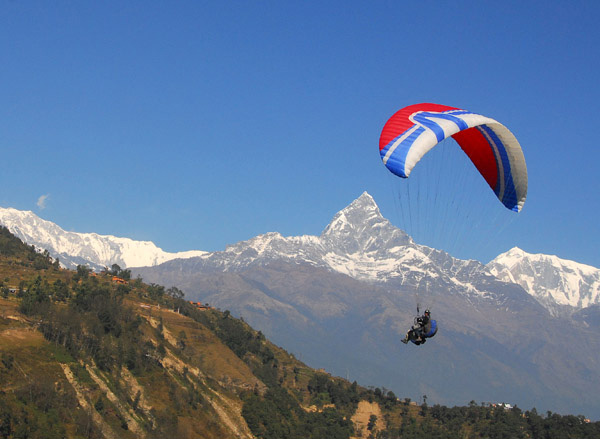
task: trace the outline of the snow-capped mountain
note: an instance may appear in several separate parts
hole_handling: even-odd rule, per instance
[[[268,233],[227,247],[224,251],[208,253],[198,257],[169,261],[154,267],[132,267],[132,274],[146,281],[180,288],[189,299],[208,303],[242,317],[276,343],[302,357],[303,361],[339,375],[349,374],[361,383],[386,386],[411,397],[434,394],[437,401],[450,404],[493,400],[512,401],[520,406],[541,408],[600,412],[600,377],[600,356],[590,347],[598,344],[597,313],[589,310],[579,321],[564,315],[553,315],[518,284],[499,280],[488,267],[476,261],[458,260],[443,252],[419,245],[383,217],[371,196],[364,193],[336,215],[319,236],[285,237],[278,233]],[[431,309],[440,326],[439,334],[423,349],[399,348],[399,341],[413,322],[416,304]]]
[[[278,261],[306,264],[346,275],[354,279],[376,284],[419,287],[424,278],[432,286],[442,283],[456,291],[476,295],[486,294],[472,286],[475,279],[494,277],[480,262],[458,260],[443,252],[417,244],[403,231],[394,226],[382,216],[373,198],[366,192],[348,206],[336,214],[320,236],[307,236],[285,237],[275,232],[268,233],[228,246],[224,251],[207,253],[176,264],[189,272],[213,271],[234,272],[253,266],[259,266]],[[176,266],[172,263],[164,268]]]
[[[516,247],[498,256],[487,265],[491,272],[502,280],[519,284],[542,304],[551,308],[557,305],[574,307],[579,309],[600,304],[600,269],[551,255],[537,254],[530,254]]]
[[[600,358],[597,350],[588,347],[600,345],[597,329],[600,321],[597,305],[584,308],[571,316],[552,314],[521,286],[534,289],[536,282],[519,284],[519,278],[497,260],[487,266],[475,261],[457,260],[446,253],[416,244],[408,235],[384,219],[372,197],[365,193],[336,215],[319,236],[285,237],[273,231],[229,246],[224,251],[169,254],[150,244],[119,238],[67,232],[29,212],[0,209],[0,221],[24,241],[46,249],[63,262],[101,267],[116,263],[149,282],[181,288],[188,299],[207,302],[240,316],[275,342],[299,355],[308,363],[340,375],[350,374],[362,384],[383,385],[414,399],[426,394],[441,403],[464,404],[471,400],[515,402],[525,407],[600,413]],[[405,347],[398,342],[412,323],[416,304],[431,308],[440,325],[438,336],[424,348]],[[531,279],[548,279],[550,275],[539,274],[546,270],[553,273],[570,288],[568,298],[572,300],[576,285],[588,285],[567,276],[590,271],[570,264],[546,266],[530,263]],[[589,296],[580,290],[581,306],[597,301],[597,284],[589,281]],[[515,255],[506,258],[507,268],[516,265]]]
[[[348,275],[356,279],[382,281],[398,275],[398,266],[403,264],[402,259],[413,257],[415,245],[409,236],[382,217],[372,197],[366,192],[336,215],[320,236],[301,236],[285,237],[276,232],[267,233],[229,246],[222,252],[207,253],[194,261],[227,271],[274,260],[284,260],[311,264]],[[417,257],[426,257],[421,254]]]
[[[165,252],[150,241],[136,241],[131,239],[93,233],[84,233],[68,232],[51,222],[42,219],[30,211],[21,211],[11,208],[0,208],[0,223],[6,227],[24,242],[37,248],[48,250],[51,256],[59,259],[60,263],[67,268],[74,268],[78,265],[88,265],[95,270],[117,264],[124,268],[134,266],[149,266],[159,264],[168,260],[202,255],[206,252],[196,251],[173,253]]]
[[[350,276],[355,279],[380,284],[418,286],[425,277],[428,282],[454,285],[457,291],[468,292],[480,296],[486,294],[473,287],[474,278],[495,276],[504,281],[518,284],[542,304],[551,310],[557,306],[567,305],[580,308],[600,303],[600,269],[546,255],[530,255],[517,248],[501,255],[485,266],[476,261],[465,261],[454,258],[444,252],[417,244],[405,232],[394,226],[382,216],[376,203],[368,193],[364,193],[335,216],[318,237],[310,235],[285,237],[274,231],[231,245],[219,252],[192,251],[173,253],[165,252],[152,242],[92,233],[67,232],[55,224],[40,218],[30,211],[0,208],[0,223],[25,242],[38,248],[47,250],[65,266],[71,268],[83,263],[97,270],[115,263],[123,268],[155,266],[174,259],[190,259],[187,265],[197,268],[229,271],[277,260],[308,264]]]

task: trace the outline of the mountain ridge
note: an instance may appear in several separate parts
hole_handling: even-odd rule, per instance
[[[320,370],[313,370],[266,339],[264,335],[227,311],[197,306],[182,299],[180,290],[142,283],[141,279],[117,283],[109,273],[96,274],[80,266],[76,271],[62,269],[46,254],[38,253],[12,235],[5,227],[0,227],[0,272],[7,285],[20,285],[16,292],[0,283],[0,407],[1,431],[8,437],[78,438],[85,437],[134,439],[174,437],[183,438],[263,438],[350,439],[375,435],[389,437],[454,437],[467,431],[476,435],[489,434],[491,428],[510,438],[525,435],[537,439],[537,432],[551,428],[574,437],[591,437],[600,427],[582,415],[539,415],[535,409],[526,410],[506,404],[471,404],[467,407],[448,407],[428,404],[425,395],[421,406],[409,398],[400,399],[391,391],[377,387],[368,389]],[[251,282],[250,274],[220,273]],[[266,279],[253,278],[255,288],[264,288]],[[430,386],[427,393],[435,402],[439,397]],[[341,279],[357,283],[343,274],[331,273]],[[314,267],[305,264],[304,269],[310,276]],[[283,266],[273,267],[286,277]]]
[[[284,259],[323,267],[363,281],[379,283],[396,283],[398,276],[410,276],[417,285],[425,266],[434,278],[442,274],[434,267],[443,267],[446,276],[451,276],[458,285],[467,283],[468,274],[477,267],[504,281],[518,284],[550,311],[577,309],[600,304],[600,272],[597,268],[547,255],[532,255],[521,250],[521,261],[527,260],[530,268],[534,265],[540,273],[551,273],[556,285],[548,286],[544,278],[515,268],[514,249],[499,255],[486,265],[474,260],[459,260],[442,251],[416,244],[411,237],[384,218],[373,198],[365,191],[345,208],[339,211],[319,235],[284,236],[277,232],[270,232],[227,246],[224,251],[210,252],[195,250],[173,253],[165,252],[150,241],[135,241],[131,239],[92,233],[67,232],[52,222],[41,219],[31,211],[20,211],[10,208],[0,208],[0,222],[25,242],[40,249],[46,249],[66,267],[73,268],[81,264],[100,270],[115,263],[125,268],[159,265],[177,259],[200,258],[200,265],[210,264],[217,268],[226,270],[241,267],[259,260]],[[412,265],[416,269],[407,274],[403,268]],[[582,266],[592,274],[583,273]],[[574,277],[574,271],[582,274]]]
[[[417,244],[407,235],[383,218],[370,194],[365,193],[336,215],[319,236],[284,237],[275,231],[227,246],[224,251],[207,253],[189,259],[173,259],[153,267],[131,268],[132,274],[152,283],[172,285],[184,291],[191,299],[229,310],[260,330],[272,340],[312,364],[342,376],[350,373],[364,384],[383,385],[416,398],[426,393],[439,403],[458,404],[472,400],[504,400],[551,410],[592,407],[593,413],[600,413],[600,402],[588,389],[600,390],[598,350],[589,347],[600,345],[597,332],[598,313],[593,310],[581,314],[585,325],[566,314],[552,313],[518,284],[501,280],[480,262],[459,260],[444,252]],[[441,328],[435,338],[422,349],[409,346],[399,349],[399,340],[411,325],[416,304],[431,308]],[[408,376],[398,374],[398,370],[411,372]],[[418,373],[414,371],[415,360],[420,365]]]
[[[581,309],[600,304],[600,269],[592,266],[560,258],[556,255],[530,254],[515,246],[510,250],[498,256],[487,265],[492,273],[500,279],[520,285],[537,300],[549,309],[556,312],[559,307],[570,307],[576,309]]]
[[[139,265],[155,265],[173,259],[183,257],[200,256],[206,252],[200,251],[192,251],[172,253],[165,252],[150,241],[136,241],[132,239],[94,233],[82,233],[66,231],[54,223],[42,219],[30,211],[22,211],[12,208],[0,208],[0,223],[6,227],[16,236],[28,244],[40,249],[48,250],[53,258],[58,258],[63,266],[74,269],[78,265],[87,265],[98,271],[115,263],[124,267]]]

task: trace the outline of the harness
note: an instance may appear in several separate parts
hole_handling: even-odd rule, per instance
[[[437,332],[437,321],[435,320],[430,320],[430,330],[422,336],[426,337],[424,338],[429,338],[434,336]]]

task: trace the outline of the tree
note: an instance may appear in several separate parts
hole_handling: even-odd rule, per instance
[[[187,336],[185,332],[186,331],[181,330],[178,335],[177,342],[177,347],[182,350],[185,349]]]
[[[113,265],[112,263],[111,269],[107,272],[110,274],[117,277],[121,270],[121,268],[118,264],[114,263]]]
[[[47,281],[38,276],[23,295],[19,306],[19,310],[26,315],[43,314],[48,309],[48,305],[50,301],[49,296],[51,292]]]
[[[166,293],[169,296],[175,299],[183,299],[184,295],[183,291],[182,291],[177,288],[173,286],[167,290]]]
[[[107,270],[108,274],[121,278],[125,280],[130,280],[131,278],[131,270],[126,269],[122,269],[119,265],[115,263],[116,264],[112,264],[111,269]]]
[[[76,270],[76,274],[72,277],[75,282],[78,282],[79,280],[83,280],[88,278],[91,271],[92,270],[88,267],[83,265],[78,265]]]
[[[376,425],[377,420],[377,416],[373,414],[369,417],[369,421],[367,426],[367,430],[369,431],[373,431]]]
[[[105,406],[104,402],[104,398],[101,396],[100,396],[94,405],[94,407],[97,412],[102,414],[104,411]]]
[[[68,299],[69,295],[69,290],[68,285],[61,280],[62,279],[57,279],[54,283],[52,287],[54,300],[64,302]]]
[[[165,288],[164,286],[153,283],[151,283],[148,288],[147,290],[150,297],[151,298],[155,300],[162,298],[165,294]]]

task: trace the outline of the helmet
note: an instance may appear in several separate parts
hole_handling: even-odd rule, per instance
[[[425,310],[424,315],[426,316],[430,316],[430,310],[426,309],[428,310]]]

